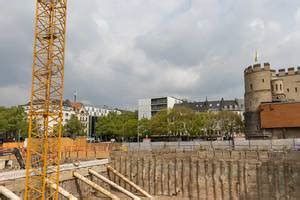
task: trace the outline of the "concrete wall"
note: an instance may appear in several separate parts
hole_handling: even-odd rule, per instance
[[[91,197],[95,196],[95,195],[103,197],[105,196],[99,194],[92,189],[92,188],[81,181],[80,180],[76,180],[73,176],[73,172],[74,171],[70,170],[69,171],[65,171],[60,173],[60,179],[61,181],[60,186],[72,194],[80,199],[91,199]],[[24,196],[25,184],[25,178],[24,178],[19,179],[6,181],[2,181],[1,184],[19,196],[22,197]],[[98,181],[100,180],[92,179],[88,172],[88,168],[80,168],[82,169],[77,169],[76,172],[77,172],[86,177],[87,177],[97,183],[101,183]],[[102,165],[98,166],[90,167],[94,170],[100,173],[106,172],[106,165]],[[60,195],[59,199],[66,199],[66,198]],[[0,199],[5,199],[4,197],[0,195]]]
[[[287,150],[300,150],[300,138],[288,139],[282,139],[250,140],[246,140],[242,138],[235,138],[234,143],[230,140],[218,141],[189,141],[167,142],[158,142],[126,143],[122,144],[125,145],[128,151],[145,151],[145,150],[149,151],[170,150],[184,151],[205,150],[213,150],[211,149],[220,150],[274,150],[278,151]]]
[[[142,99],[138,100],[138,119],[140,120],[144,118],[149,119],[151,119],[151,99]]]
[[[167,97],[167,106],[169,109],[173,109],[174,105],[180,103],[184,102],[183,101],[172,97]]]
[[[275,128],[263,129],[263,133],[264,132],[268,135],[274,139],[278,139],[293,138],[298,138],[299,140],[300,134],[300,127],[295,127],[297,128]]]
[[[153,195],[164,196],[169,196],[173,199],[274,199],[300,199],[300,152],[289,152],[275,153],[264,151],[205,151],[183,152],[161,152],[152,152],[144,152],[114,153],[111,160],[113,167],[128,177]],[[116,182],[124,185],[118,178],[111,175]]]

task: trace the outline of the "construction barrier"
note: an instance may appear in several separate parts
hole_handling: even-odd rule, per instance
[[[77,161],[108,158],[111,151],[115,150],[119,150],[121,148],[121,144],[113,143],[109,142],[97,143],[88,143],[85,137],[81,137],[83,138],[78,138],[74,140],[70,138],[61,138],[61,163],[65,163]],[[9,143],[4,143],[0,149],[4,149],[19,148],[21,152],[24,160],[26,157],[26,148],[24,148],[24,142],[11,142]],[[14,164],[13,168],[17,168],[19,167],[17,163],[14,155],[8,155],[4,156],[1,156],[0,159],[4,161],[8,160],[12,160]]]

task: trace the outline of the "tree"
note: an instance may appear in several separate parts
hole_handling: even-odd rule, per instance
[[[27,137],[28,127],[28,123],[26,115],[23,108],[21,107],[12,107],[10,108],[0,107],[0,132],[5,133],[16,139],[18,139],[19,136],[24,137],[22,138]]]
[[[169,131],[168,110],[164,109],[166,110],[162,110],[155,114],[151,119],[150,126],[151,134],[154,135],[168,135]]]
[[[7,113],[7,109],[3,107],[0,107],[0,132],[4,132],[3,133],[8,131],[8,124]]]
[[[103,136],[107,135],[112,136],[117,136],[121,133],[122,127],[121,125],[121,121],[118,117],[116,113],[110,113],[106,116],[100,117],[97,122],[96,125],[96,135],[99,136]]]
[[[84,132],[84,128],[80,121],[78,119],[75,115],[72,115],[71,117],[64,126],[63,128],[66,136],[73,137],[79,136],[83,136],[85,134]]]
[[[137,135],[137,129],[138,121],[135,119],[128,119],[125,124],[124,126],[124,130],[126,134],[126,137],[136,137]]]
[[[200,112],[202,113],[196,113],[193,121],[193,125],[192,134],[195,135],[201,135],[205,133],[206,131],[206,130],[210,129],[213,123],[212,124],[213,116],[212,118],[212,113],[204,112]]]
[[[193,121],[195,117],[195,112],[189,108],[183,107],[177,107],[173,109],[169,112],[168,118],[170,130],[170,134],[175,135],[189,135],[192,133],[193,129]]]
[[[142,136],[147,136],[151,135],[150,124],[150,120],[146,118],[142,118],[144,119],[139,120],[138,124],[139,134]]]
[[[244,126],[241,116],[236,113],[228,111],[220,111],[216,116],[218,122],[218,126],[221,131],[226,134],[231,134],[234,132],[242,131]]]
[[[105,116],[99,118],[96,124],[96,134],[98,137],[105,136],[118,138],[122,138],[122,139],[130,137],[137,136],[137,127],[138,121],[136,112],[131,112],[127,111],[129,112],[124,112],[121,114],[114,113],[112,112]]]

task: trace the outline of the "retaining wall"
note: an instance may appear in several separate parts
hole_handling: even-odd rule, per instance
[[[220,150],[218,151],[190,151],[186,152],[166,151],[122,152],[113,152],[111,160],[112,166],[149,192],[154,195],[169,196],[173,199],[276,199],[300,199],[300,152],[293,151],[289,152],[248,151],[232,151]],[[125,185],[116,177],[110,177],[123,186]]]

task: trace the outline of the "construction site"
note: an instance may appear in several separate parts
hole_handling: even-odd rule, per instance
[[[35,27],[30,104],[28,137],[25,143],[21,142],[3,143],[0,152],[0,199],[10,199],[14,200],[25,199],[68,199],[72,200],[81,199],[132,199],[136,200],[143,199],[236,199],[300,199],[300,153],[299,149],[283,147],[275,149],[247,148],[215,148],[212,146],[207,149],[195,144],[192,149],[178,148],[170,148],[166,145],[156,149],[130,149],[128,145],[114,142],[100,143],[88,143],[86,138],[69,139],[62,136],[62,107],[64,91],[64,72],[65,52],[69,51],[65,48],[67,5],[67,0],[36,0]]]
[[[85,138],[75,140],[63,138],[60,170],[59,187],[48,179],[46,181],[46,191],[58,189],[58,199],[299,199],[300,195],[299,189],[300,183],[299,173],[300,169],[300,152],[287,148],[269,150],[261,149],[242,149],[238,150],[226,149],[195,148],[190,150],[180,149],[176,150],[168,147],[152,150],[130,150],[127,146],[113,143],[87,143]],[[1,194],[1,199],[22,199],[25,192],[26,174],[15,154],[8,154],[1,157],[2,172],[0,172]],[[22,143],[7,143],[2,146],[2,150],[15,149],[21,149],[20,155],[24,154]],[[52,172],[48,171],[47,176],[51,176]]]

